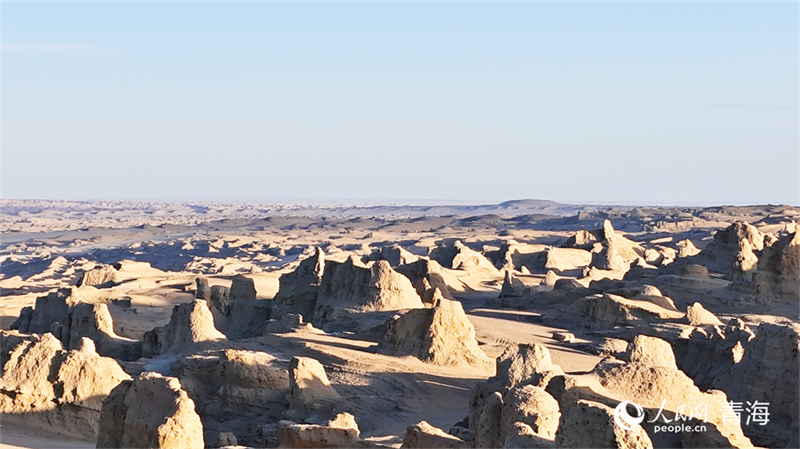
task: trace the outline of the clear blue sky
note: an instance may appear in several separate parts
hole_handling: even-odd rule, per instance
[[[798,3],[701,3],[18,3],[2,2],[2,195],[6,198],[124,199],[145,198],[447,199],[473,201],[538,198],[570,202],[637,203],[800,203],[798,152]]]

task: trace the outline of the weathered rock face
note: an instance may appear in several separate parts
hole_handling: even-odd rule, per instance
[[[497,273],[497,268],[482,254],[466,246],[460,241],[455,241],[452,246],[445,243],[439,245],[431,248],[428,255],[430,259],[435,260],[443,266],[454,269],[471,270],[485,270],[493,273]]]
[[[289,373],[290,377],[291,403],[292,407],[299,410],[316,410],[330,407],[340,397],[328,379],[323,366],[317,360],[306,357],[295,357],[291,360]]]
[[[122,381],[130,378],[113,359],[98,356],[91,339],[83,338],[79,343],[76,350],[64,351],[60,342],[48,332],[42,336],[40,341],[24,341],[11,351],[0,378],[0,412],[23,416],[32,423],[41,420],[51,425],[62,426],[81,438],[94,437],[98,429],[99,414],[103,398]]]
[[[402,448],[419,448],[424,449],[431,448],[464,448],[469,446],[464,441],[455,436],[449,434],[425,421],[422,421],[414,425],[408,427],[404,436]]]
[[[682,258],[695,256],[701,252],[693,243],[691,240],[686,239],[678,242],[676,244],[678,247],[677,257]]]
[[[65,322],[69,316],[70,308],[81,302],[81,298],[77,293],[75,289],[60,289],[56,291],[49,293],[45,296],[37,297],[34,308],[24,307],[19,317],[11,326],[12,329],[16,329],[23,333],[33,333],[42,334],[50,332],[55,324]]]
[[[420,259],[418,257],[401,246],[396,244],[393,244],[382,247],[371,255],[370,260],[386,260],[394,267],[396,267],[413,263]]]
[[[65,349],[76,349],[82,337],[88,337],[94,340],[97,350],[101,355],[129,361],[138,359],[141,355],[141,342],[120,337],[114,333],[112,318],[105,303],[94,304],[81,302],[82,298],[75,289],[61,289],[36,299],[36,309],[24,308],[19,317],[11,327],[23,333],[33,333],[42,334],[50,332],[61,341]]]
[[[137,360],[141,355],[142,346],[141,342],[116,336],[113,326],[113,320],[106,304],[102,303],[96,304],[81,303],[74,306],[62,327],[56,326],[56,331],[61,330],[59,336],[67,349],[77,348],[82,338],[87,337],[93,340],[99,354],[105,356],[127,361]]]
[[[770,245],[765,247],[759,259],[756,272],[752,283],[759,296],[766,301],[799,302],[800,298],[800,231],[796,225],[793,230],[782,234]]]
[[[797,389],[797,380],[800,376],[800,324],[781,325],[763,323],[755,331],[755,338],[742,338],[733,340],[740,343],[744,353],[739,362],[732,365],[729,371],[719,374],[712,382],[713,387],[725,391],[730,401],[743,402],[756,400],[769,403],[770,421],[764,426],[756,425],[744,426],[745,432],[753,439],[756,444],[771,447],[784,447],[798,432],[797,410],[800,406],[800,393]],[[744,379],[753,379],[753,381],[741,381]],[[728,334],[735,334],[729,330]]]
[[[202,299],[208,301],[211,299],[211,293],[209,284],[207,279],[199,277],[195,279],[196,285],[195,299]]]
[[[280,443],[278,447],[285,448],[343,448],[372,447],[373,445],[359,439],[357,429],[307,424],[298,424],[287,422],[280,422],[285,424],[280,430]]]
[[[528,425],[537,437],[550,441],[554,440],[561,416],[558,402],[548,393],[544,389],[530,385],[527,385],[513,389],[507,393],[501,413],[501,435],[506,435],[513,430],[515,423],[520,422]]]
[[[613,239],[608,241],[604,244],[600,243],[596,243],[592,251],[592,261],[590,266],[601,270],[626,271],[630,266],[622,256],[617,248],[618,244]]]
[[[419,259],[412,263],[397,267],[397,272],[406,276],[411,282],[416,292],[425,303],[432,303],[433,292],[438,289],[441,295],[448,299],[454,299],[451,294],[442,273],[441,265],[434,260],[423,259]]]
[[[422,301],[407,278],[393,270],[388,261],[378,261],[369,266],[364,265],[352,255],[348,260],[342,263],[331,262],[326,265],[315,308],[314,322],[327,322],[354,312],[364,312],[387,311],[423,307]]]
[[[722,391],[713,390],[707,393],[702,392],[686,374],[672,366],[655,366],[641,361],[650,359],[646,358],[626,363],[606,359],[595,367],[593,374],[602,386],[596,392],[604,389],[602,396],[609,396],[631,401],[647,409],[658,410],[663,407],[663,416],[673,421],[682,406],[685,410],[705,410],[709,427],[713,427],[722,441],[727,441],[726,445],[730,447],[750,447],[752,442],[743,434],[741,426],[737,423],[724,420],[727,397]],[[579,389],[573,390],[580,395]]]
[[[613,409],[603,404],[586,400],[579,400],[566,408],[563,412],[555,441],[556,447],[573,448],[603,448],[648,449],[653,447],[652,442],[642,427],[637,425],[630,430],[626,430],[619,426],[615,425]]]
[[[649,301],[632,300],[612,294],[599,294],[583,298],[575,302],[572,309],[574,313],[587,318],[585,325],[592,328],[608,328],[617,325],[626,325],[641,324],[668,319],[678,319],[683,318],[684,314],[673,309],[669,309]]]
[[[464,312],[461,302],[440,298],[437,305],[431,309],[412,309],[390,320],[387,324],[385,339],[396,353],[415,356],[427,362],[439,365],[469,365],[487,368],[491,367],[491,362],[479,347],[475,335],[475,329]]]
[[[103,265],[89,270],[82,273],[77,280],[76,285],[78,287],[86,286],[105,287],[113,285],[115,280],[116,269],[111,265]]]
[[[115,388],[103,403],[97,440],[97,447],[118,448],[139,447],[162,448],[196,448],[204,447],[202,422],[195,411],[194,403],[182,388],[179,379],[170,377],[164,377],[157,373],[147,372],[132,381],[125,381]]]
[[[705,325],[723,325],[723,323],[712,313],[704,308],[699,302],[696,302],[687,308],[686,319],[688,323],[694,326]]]
[[[223,330],[227,337],[234,339],[248,338],[262,334],[271,313],[270,301],[258,299],[253,279],[238,274],[233,279],[229,294],[229,305],[227,313],[224,319],[225,324]]]
[[[552,363],[549,352],[543,345],[514,344],[508,347],[496,361],[496,375],[477,386],[473,393],[470,404],[469,426],[475,433],[475,447],[501,447],[518,421],[511,421],[513,416],[524,415],[527,406],[523,405],[523,399],[530,399],[537,404],[552,404],[537,391],[521,390],[527,386],[545,388],[552,377],[564,374],[561,368]],[[543,411],[541,424],[543,433],[549,435],[552,413]],[[528,440],[541,442],[551,440],[553,436],[545,437],[537,434]],[[503,425],[503,411],[506,403],[511,403],[506,412],[507,422]],[[538,424],[537,417],[528,420]]]
[[[638,244],[616,233],[610,221],[605,219],[602,229],[590,231],[579,231],[562,245],[563,247],[590,250],[594,253],[592,259],[592,266],[606,270],[622,270],[627,268],[632,261],[644,256],[645,250]]]
[[[525,286],[517,277],[513,275],[510,271],[506,270],[504,276],[504,280],[499,297],[504,298],[520,297],[524,296],[525,290]]]
[[[630,355],[630,361],[634,363],[642,363],[652,366],[664,366],[678,369],[672,348],[669,343],[661,339],[643,335],[637,335],[628,347]]]
[[[225,336],[214,327],[214,321],[206,302],[202,300],[194,300],[193,302],[180,304],[174,307],[169,323],[165,326],[156,328],[144,334],[142,352],[144,357],[150,357],[170,352],[176,352],[189,348],[192,344],[205,341],[224,340]]]
[[[758,259],[755,252],[764,249],[764,235],[753,226],[741,221],[737,221],[724,230],[717,231],[714,235],[714,239],[700,254],[705,265],[715,271],[724,273],[727,278],[734,281],[750,282],[757,267]]]
[[[213,443],[218,433],[236,430],[230,427],[230,423],[250,419],[254,416],[259,416],[262,421],[277,420],[289,406],[287,398],[290,391],[288,369],[288,364],[265,352],[227,349],[219,351],[209,351],[181,358],[170,365],[170,375],[179,378],[183,388],[195,404],[195,411],[201,416],[204,425],[205,439]],[[253,435],[238,433],[237,441],[244,445],[253,444]]]
[[[288,313],[300,314],[307,320],[313,319],[319,289],[321,284],[325,266],[324,252],[317,248],[313,256],[303,260],[293,272],[284,274],[279,278],[280,288],[273,301],[271,317],[277,319]]]
[[[533,268],[539,268],[543,271],[555,270],[559,272],[563,272],[583,268],[589,266],[593,257],[592,253],[583,249],[571,248],[564,248],[550,247],[545,251],[543,265]]]

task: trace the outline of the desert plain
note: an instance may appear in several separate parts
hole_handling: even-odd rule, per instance
[[[485,205],[63,201],[0,200],[0,329],[0,443],[5,447],[312,447],[505,448],[799,447],[800,209],[792,206],[644,207],[558,204],[550,201],[524,200]]]

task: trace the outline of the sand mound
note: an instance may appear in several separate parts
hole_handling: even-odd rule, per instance
[[[199,448],[204,447],[202,422],[196,412],[194,403],[182,388],[178,378],[164,377],[158,373],[146,372],[131,381],[125,381],[115,388],[103,403],[97,440],[97,447],[118,448],[140,447],[163,448]]]
[[[280,288],[273,301],[271,318],[278,319],[288,313],[301,314],[306,321],[313,318],[319,290],[325,267],[325,260],[324,253],[317,247],[314,255],[301,261],[297,268],[292,272],[281,275],[279,280]]]
[[[491,366],[491,361],[479,347],[475,335],[475,329],[467,317],[460,302],[441,298],[432,309],[412,309],[388,321],[384,338],[396,353],[404,355],[412,355],[424,361],[439,365],[472,365],[487,368]]]
[[[363,264],[353,256],[342,263],[332,262],[327,263],[318,294],[314,317],[315,322],[327,322],[352,313],[364,312],[387,311],[423,307],[422,302],[408,278],[396,272],[387,261],[378,261],[369,266]]]
[[[20,415],[31,423],[39,421],[60,426],[64,432],[83,438],[92,438],[96,435],[102,401],[120,382],[130,378],[113,359],[99,356],[91,340],[87,338],[81,340],[76,350],[64,351],[60,342],[49,332],[38,341],[24,341],[11,351],[0,378],[0,413]]]
[[[194,300],[193,302],[180,304],[174,307],[168,324],[154,329],[145,333],[143,340],[142,350],[144,358],[171,352],[178,352],[188,348],[195,343],[207,341],[224,340],[225,336],[214,327],[213,318],[205,300]]]

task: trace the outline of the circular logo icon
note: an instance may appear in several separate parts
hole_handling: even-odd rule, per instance
[[[639,405],[628,401],[620,402],[615,409],[614,417],[616,425],[626,430],[631,430],[634,426],[638,425],[643,421],[645,417],[643,408]]]

